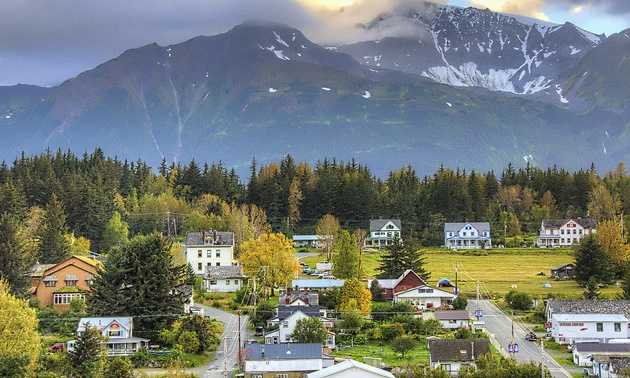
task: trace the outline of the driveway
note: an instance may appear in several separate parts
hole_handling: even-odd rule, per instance
[[[468,301],[468,310],[474,315],[476,309],[480,309],[483,313],[481,320],[485,322],[485,327],[495,341],[495,345],[500,352],[505,355],[512,340],[519,346],[518,353],[513,354],[519,363],[526,363],[533,361],[539,364],[543,355],[544,357],[544,365],[550,372],[554,378],[570,378],[571,374],[556,362],[554,358],[545,351],[541,352],[540,346],[538,342],[527,341],[524,337],[526,333],[530,331],[516,321],[512,322],[512,319],[506,315],[489,301],[483,300],[477,301],[473,299]]]

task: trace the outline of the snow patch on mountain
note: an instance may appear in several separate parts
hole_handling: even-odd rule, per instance
[[[369,91],[365,91],[365,92],[362,96],[362,97],[367,99],[371,97],[371,95]]]
[[[279,34],[274,31],[273,32],[273,33],[277,42],[285,46],[285,47],[289,47],[288,43],[287,43],[283,40]]]

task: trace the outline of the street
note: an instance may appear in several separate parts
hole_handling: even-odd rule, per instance
[[[480,309],[483,315],[480,320],[484,321],[485,327],[491,335],[498,343],[502,349],[500,352],[504,355],[508,354],[509,345],[513,340],[518,346],[518,352],[513,354],[519,363],[527,363],[532,360],[539,364],[541,360],[541,355],[540,342],[526,341],[525,334],[530,331],[525,329],[517,322],[513,323],[511,319],[489,301],[485,300],[469,300],[467,308],[474,315],[476,309]],[[544,365],[551,373],[553,377],[564,378],[572,376],[563,368],[549,355],[544,351]],[[514,327],[514,337],[512,341],[512,327]]]
[[[238,366],[237,358],[239,349],[238,340],[238,316],[212,307],[196,304],[196,306],[204,309],[205,315],[210,317],[215,318],[224,324],[224,329],[220,346],[217,350],[213,359],[208,365],[192,369],[186,370],[203,378],[211,378],[230,377],[234,371]],[[248,339],[252,337],[248,330],[248,316],[241,316],[241,342],[243,343]]]

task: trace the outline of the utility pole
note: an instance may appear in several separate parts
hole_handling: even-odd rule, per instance
[[[480,291],[480,284],[483,282],[478,281],[475,283],[476,287],[476,302],[475,317],[476,317],[478,321],[481,316],[482,318],[482,313],[480,309],[479,309]]]
[[[513,312],[512,310],[511,317],[511,337],[512,353],[513,358],[515,356],[515,352],[514,333],[514,317]]]
[[[257,285],[256,287],[257,278],[258,277],[254,276],[253,281],[254,281],[253,292],[253,300],[254,310],[253,308],[254,319],[256,318],[257,300]]]
[[[541,354],[541,378],[545,378],[544,363],[544,342],[542,336],[540,340]]]
[[[227,366],[227,358],[228,360],[227,351],[227,340],[231,338],[227,337],[225,337],[223,338],[224,342],[224,364],[224,377],[226,378],[228,377]]]
[[[458,295],[459,292],[458,287],[458,262],[455,262],[455,293],[453,294]]]

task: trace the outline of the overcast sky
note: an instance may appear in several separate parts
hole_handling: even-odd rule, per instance
[[[212,35],[224,32],[248,19],[270,20],[282,22],[302,30],[306,37],[319,44],[349,42],[360,37],[354,25],[359,22],[367,23],[380,13],[400,4],[421,4],[422,0],[159,0],[118,0],[96,1],[74,0],[2,0],[0,10],[0,85],[28,84],[45,85],[56,85],[121,54],[125,50],[155,42],[163,46],[178,43],[199,35]],[[438,2],[461,6],[474,6],[514,14],[519,14],[557,23],[571,22],[589,31],[609,35],[630,27],[630,0],[442,0]]]

